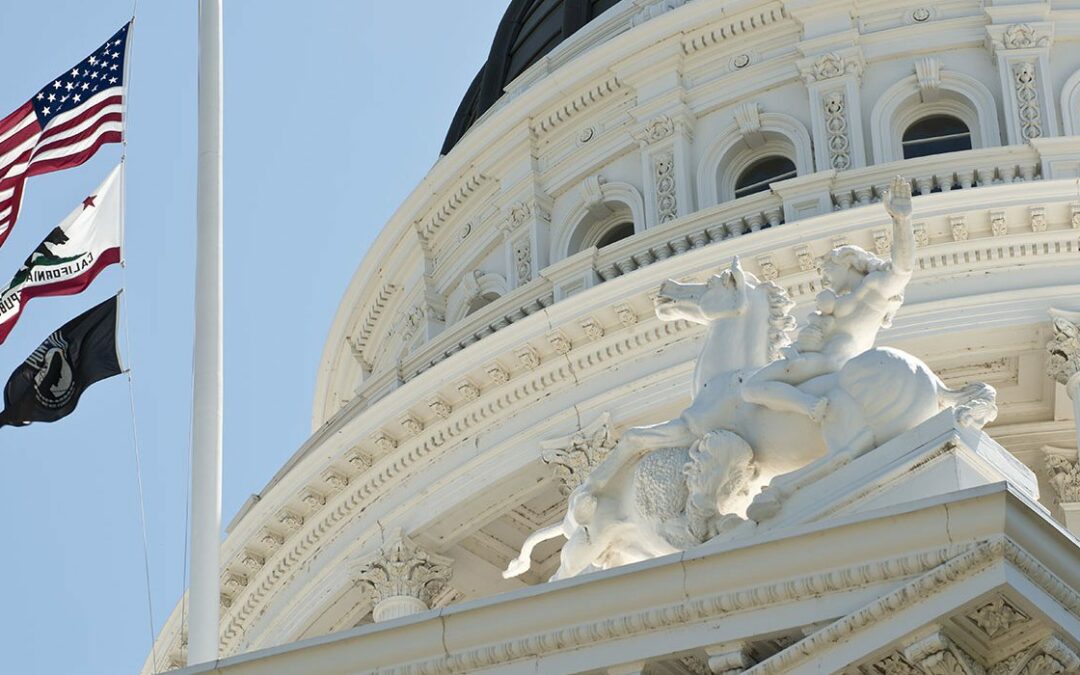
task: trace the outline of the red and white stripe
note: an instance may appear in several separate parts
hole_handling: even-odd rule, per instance
[[[117,85],[97,93],[78,106],[56,116],[42,127],[29,101],[0,122],[0,246],[5,241],[17,217],[22,196],[23,184],[28,177],[77,166],[88,160],[103,144],[122,142],[123,88]]]

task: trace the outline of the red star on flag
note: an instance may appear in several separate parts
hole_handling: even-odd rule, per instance
[[[96,206],[94,201],[97,195],[90,195],[83,200],[82,204],[84,210],[87,208]]]

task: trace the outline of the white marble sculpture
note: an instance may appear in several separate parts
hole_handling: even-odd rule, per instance
[[[541,541],[565,535],[557,579],[672,553],[709,540],[746,520],[760,522],[774,515],[787,495],[952,406],[961,424],[979,427],[996,417],[995,391],[983,382],[957,390],[949,389],[919,358],[895,349],[873,347],[879,329],[890,324],[915,265],[910,183],[897,176],[883,202],[893,222],[892,260],[886,261],[856,246],[842,246],[828,253],[821,267],[825,289],[817,298],[817,307],[792,344],[792,303],[783,289],[742,270],[736,258],[730,269],[702,284],[684,284],[669,280],[661,287],[655,310],[661,320],[688,320],[708,327],[693,378],[693,402],[676,420],[627,430],[613,450],[571,494],[565,520],[530,536],[503,576],[516,576],[529,568],[532,548]]]

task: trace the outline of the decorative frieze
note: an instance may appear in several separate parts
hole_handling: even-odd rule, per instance
[[[929,245],[929,235],[924,224],[916,224],[913,228],[914,239],[917,247],[922,248]]]
[[[444,590],[452,574],[453,559],[425,551],[409,538],[399,534],[395,542],[382,547],[374,558],[353,566],[352,575],[355,583],[367,589],[374,604],[373,617],[378,622],[409,615],[430,608],[432,599]]]
[[[610,420],[610,415],[606,412],[595,421],[571,435],[539,442],[542,460],[554,466],[556,478],[559,482],[560,493],[568,496],[608,454],[615,445],[615,441]]]
[[[891,247],[891,239],[888,230],[884,229],[877,229],[872,232],[875,250],[877,255],[883,258],[889,258]]]
[[[331,491],[336,492],[343,490],[348,484],[348,476],[333,469],[329,469],[322,474],[323,482]]]
[[[346,460],[353,469],[359,472],[363,472],[373,464],[373,460],[369,455],[358,448],[355,448],[346,454]]]
[[[286,509],[278,514],[277,521],[281,526],[290,531],[295,531],[300,529],[304,522],[304,518],[300,515],[290,510]]]
[[[628,328],[636,324],[639,320],[636,311],[627,303],[620,303],[613,308],[621,324],[626,328]]]

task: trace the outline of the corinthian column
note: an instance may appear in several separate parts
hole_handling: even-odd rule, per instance
[[[1072,403],[1074,420],[1080,421],[1080,324],[1080,312],[1066,310],[1050,309],[1053,336],[1046,346],[1049,353],[1047,368],[1048,374],[1064,387]],[[1068,457],[1064,449],[1044,447],[1049,478],[1064,517],[1064,523],[1069,530],[1080,535],[1080,468],[1077,461]],[[1080,448],[1080,425],[1077,429],[1077,447]]]
[[[372,613],[375,622],[382,622],[429,610],[432,602],[445,588],[452,574],[452,559],[420,549],[411,539],[400,534],[393,544],[384,546],[375,557],[361,562],[354,567],[352,575],[356,584],[368,587],[374,606]]]

